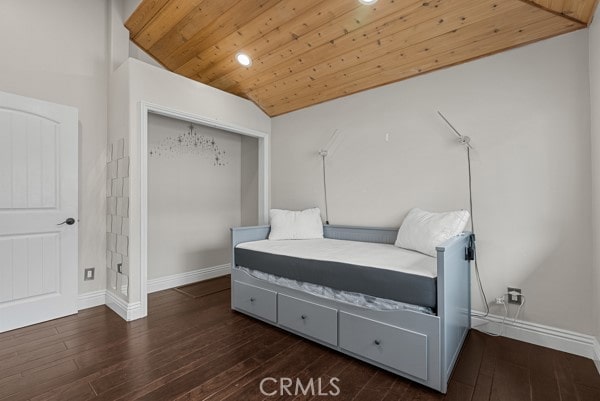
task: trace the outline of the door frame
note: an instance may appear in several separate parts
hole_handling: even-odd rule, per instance
[[[140,268],[140,303],[142,316],[147,316],[148,308],[147,296],[148,246],[148,118],[149,113],[156,114],[196,124],[220,129],[225,131],[258,139],[258,224],[267,224],[269,208],[269,145],[269,134],[259,131],[200,115],[181,111],[176,109],[148,102],[140,101],[140,138],[139,142],[140,160],[140,179],[141,183],[140,194]]]

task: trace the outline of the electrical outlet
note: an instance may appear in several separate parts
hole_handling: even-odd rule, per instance
[[[95,274],[95,268],[88,268],[84,269],[84,281],[94,280]]]
[[[521,288],[508,287],[507,291],[508,295],[508,303],[520,305],[522,302],[522,296],[520,295],[522,292]]]

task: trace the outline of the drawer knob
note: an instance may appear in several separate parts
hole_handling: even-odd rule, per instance
[[[381,345],[381,341],[379,339],[375,339],[377,340],[374,340],[374,344],[378,346]]]
[[[301,314],[301,319],[304,320],[308,319],[307,318],[307,316],[303,314],[302,316]]]
[[[253,298],[252,296],[250,299],[250,302],[254,302],[255,300],[254,296]]]

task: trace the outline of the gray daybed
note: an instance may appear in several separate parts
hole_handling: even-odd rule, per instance
[[[442,392],[446,392],[449,378],[470,325],[470,263],[468,254],[472,254],[473,236],[469,233],[464,233],[449,240],[437,248],[437,259],[432,261],[437,268],[436,276],[429,277],[330,261],[318,261],[249,250],[239,244],[268,239],[270,226],[232,228],[232,309],[252,316]],[[417,308],[380,310],[325,297],[256,277],[248,273],[249,269],[288,279],[311,283],[339,290],[411,304],[423,309],[427,308],[434,313],[426,313]],[[324,238],[365,243],[394,244],[398,230],[392,229],[324,225]]]

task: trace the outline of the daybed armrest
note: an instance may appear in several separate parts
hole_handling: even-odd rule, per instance
[[[267,239],[270,231],[270,225],[263,225],[261,226],[235,227],[231,228],[231,240],[233,248],[240,243]]]
[[[235,259],[235,247],[239,244],[245,242],[255,241],[267,239],[270,231],[270,225],[264,225],[261,226],[235,227],[231,228],[231,266],[232,268],[236,266]]]
[[[440,245],[436,247],[436,252],[444,252],[449,249],[453,247],[460,246],[464,246],[465,238],[474,237],[473,234],[465,231],[458,235],[449,239]],[[474,238],[470,239],[470,245],[474,246]]]

